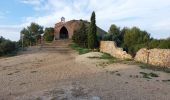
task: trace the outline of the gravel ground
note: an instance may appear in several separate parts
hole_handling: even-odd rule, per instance
[[[107,63],[107,60],[95,59],[103,54],[102,53],[94,52],[82,55],[78,55],[75,51],[70,49],[68,46],[69,42],[67,41],[56,41],[55,43],[49,44],[44,44],[43,47],[33,47],[29,48],[25,51],[18,54],[17,56],[5,58],[0,58],[0,100],[170,100],[170,82],[168,81],[170,78],[170,74],[162,72],[154,72],[150,70],[142,69],[136,65],[132,65],[116,63],[112,64],[106,64],[103,66],[99,66],[103,63]],[[160,77],[154,77],[151,79],[143,78],[141,72],[150,73],[156,73]],[[95,58],[88,58],[93,57]]]

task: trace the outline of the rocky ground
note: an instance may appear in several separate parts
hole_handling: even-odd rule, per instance
[[[75,51],[69,48],[68,45],[71,42],[65,41],[56,41],[55,43],[49,44],[44,44],[42,47],[40,46],[28,48],[27,51],[21,52],[16,56],[13,57],[3,58],[0,59],[0,100],[170,100],[170,74],[162,72],[153,71],[145,69],[141,69],[138,65],[133,65],[117,63],[110,64],[107,60],[101,59],[97,59],[103,55],[100,53],[90,53],[82,55],[78,55]],[[155,73],[158,77],[152,77],[150,79],[143,76],[148,73]]]

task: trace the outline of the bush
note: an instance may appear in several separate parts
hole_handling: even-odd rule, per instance
[[[17,50],[18,48],[17,43],[15,42],[13,42],[9,40],[7,40],[2,37],[0,37],[0,56],[4,55],[9,54]]]
[[[88,31],[86,26],[84,22],[82,22],[79,29],[75,30],[73,35],[72,38],[73,42],[77,44],[77,45],[81,47],[86,48],[88,47],[87,38],[87,36],[88,32],[87,34]]]
[[[125,27],[122,29],[119,28],[121,27],[117,27],[117,26],[113,24],[113,26],[112,24],[109,30],[109,33],[105,34],[104,38],[103,39],[103,40],[108,41],[114,41],[117,45],[117,46],[122,48],[134,57],[137,51],[142,48],[146,48],[151,49],[155,48],[166,49],[170,49],[170,37],[166,39],[155,39],[151,38],[149,33],[140,29],[136,27],[129,28]]]
[[[149,48],[151,49],[156,48],[166,49],[170,49],[170,39],[162,39],[158,40],[156,39],[152,39],[149,44]]]
[[[43,36],[45,41],[50,42],[54,40],[54,28],[45,28],[44,36]]]
[[[135,55],[138,50],[144,47],[148,47],[148,43],[150,40],[150,36],[146,31],[142,31],[138,28],[136,27],[132,27],[134,28],[128,29],[129,30],[125,31],[124,38],[124,44],[127,48],[128,52],[129,53],[133,56]]]
[[[133,56],[135,56],[136,53],[139,49],[144,48],[150,48],[148,49],[157,48],[166,49],[170,49],[170,38],[166,39],[161,39],[157,40],[157,39],[150,38],[150,34],[145,31],[141,30],[140,29],[136,27],[128,28],[126,27],[121,30],[120,29],[120,28],[113,24],[113,26],[112,24],[109,30],[109,33],[104,36],[103,40],[105,40],[114,41],[117,45],[118,47],[122,47],[124,51],[125,50],[126,51]]]

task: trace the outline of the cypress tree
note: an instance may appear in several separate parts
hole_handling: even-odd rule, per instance
[[[91,16],[91,22],[89,27],[88,38],[88,47],[89,49],[93,49],[97,47],[97,33],[96,35],[97,31],[96,23],[95,14],[95,13],[94,10]]]

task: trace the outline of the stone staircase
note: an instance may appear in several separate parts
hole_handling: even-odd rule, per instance
[[[42,43],[41,46],[41,50],[45,50],[54,51],[63,51],[61,50],[66,51],[68,49],[70,49],[68,45],[71,43],[71,40],[67,39],[65,40],[56,40],[51,43]]]
[[[42,46],[44,48],[48,48],[53,47],[51,48],[55,47],[53,48],[58,47],[68,47],[68,46],[71,42],[71,40],[56,40],[50,43],[43,43]]]

